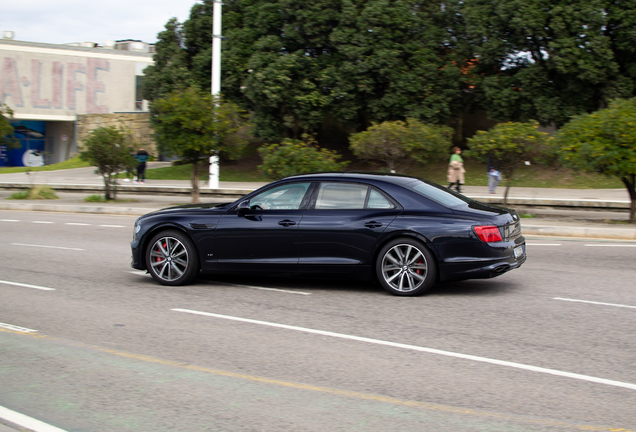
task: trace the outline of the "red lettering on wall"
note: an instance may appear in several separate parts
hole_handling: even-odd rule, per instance
[[[5,103],[6,98],[9,97],[12,99],[12,104],[16,107],[23,107],[24,104],[19,83],[19,78],[16,61],[12,58],[6,56],[3,61],[0,78],[0,102]]]
[[[77,109],[76,104],[76,99],[75,95],[76,91],[81,91],[83,88],[83,84],[76,79],[76,73],[86,73],[86,68],[84,65],[77,63],[69,62],[68,65],[67,88],[67,107],[70,109]]]
[[[42,63],[37,60],[32,60],[31,77],[31,103],[34,108],[50,108],[51,102],[47,99],[41,99],[41,73]]]
[[[53,107],[57,109],[61,109],[63,104],[62,99],[63,73],[64,68],[61,62],[57,61],[53,63],[53,92],[52,101]]]
[[[87,82],[86,89],[86,103],[87,113],[91,114],[96,113],[106,113],[109,108],[105,105],[97,105],[97,93],[104,93],[105,87],[103,82],[97,80],[97,75],[100,70],[105,71],[109,71],[109,63],[104,59],[88,58],[87,62],[88,64]]]

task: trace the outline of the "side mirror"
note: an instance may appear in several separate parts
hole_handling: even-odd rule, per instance
[[[248,199],[244,201],[240,202],[237,208],[239,217],[243,217],[247,214],[250,209],[250,205]]]

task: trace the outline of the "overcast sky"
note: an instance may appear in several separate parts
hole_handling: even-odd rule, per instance
[[[134,39],[152,43],[156,42],[158,33],[162,31],[170,18],[175,17],[181,22],[188,20],[190,9],[198,0],[24,0],[0,0],[0,32],[11,31],[15,33],[14,39],[21,41],[62,44],[77,42],[94,42],[102,45],[108,40]]]

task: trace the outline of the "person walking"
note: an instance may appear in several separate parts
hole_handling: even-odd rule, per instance
[[[137,161],[137,183],[145,183],[145,175],[146,163],[149,157],[148,152],[144,148],[140,148],[138,152],[134,155]]]
[[[487,160],[488,184],[489,194],[495,194],[496,188],[502,179],[502,176],[496,165],[491,157],[488,157]]]
[[[447,179],[449,183],[448,189],[452,189],[452,185],[456,185],[456,189],[458,193],[461,193],[461,185],[464,184],[465,179],[464,175],[465,171],[461,155],[462,149],[455,145],[452,149],[453,154],[451,155],[448,168],[448,172]]]

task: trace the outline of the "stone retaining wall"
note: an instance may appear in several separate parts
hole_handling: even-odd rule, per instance
[[[150,114],[147,112],[132,113],[94,114],[78,115],[77,130],[78,135],[77,140],[79,149],[83,149],[83,143],[89,133],[99,127],[120,126],[131,131],[133,137],[137,148],[144,147],[153,157],[158,157],[155,143],[152,135],[153,131],[150,125]]]

